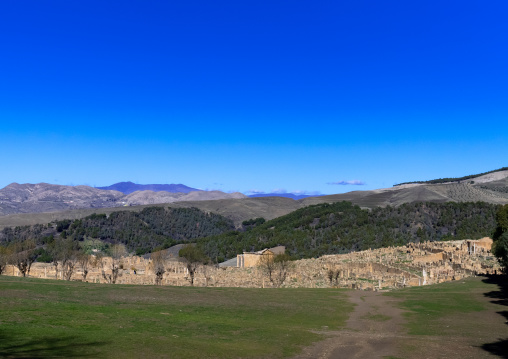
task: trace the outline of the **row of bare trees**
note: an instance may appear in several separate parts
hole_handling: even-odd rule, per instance
[[[55,270],[55,278],[56,280],[61,272],[62,279],[69,281],[79,267],[81,270],[82,280],[86,281],[87,276],[91,268],[100,268],[103,279],[109,283],[115,283],[120,275],[121,264],[120,261],[127,253],[124,245],[117,244],[111,247],[111,257],[106,257],[100,251],[92,255],[86,253],[80,248],[79,243],[69,238],[64,238],[60,237],[45,246],[46,251],[52,258],[52,264]],[[14,242],[7,246],[0,246],[0,276],[4,272],[8,264],[14,265],[19,271],[23,277],[29,275],[32,264],[37,260],[37,246],[35,240],[29,240]]]
[[[206,265],[210,263],[210,260],[202,250],[194,244],[190,244],[183,247],[179,252],[179,256],[185,263],[189,276],[189,281],[192,287],[194,284],[195,274],[200,266],[202,266],[206,272]],[[166,272],[166,268],[168,260],[167,255],[165,251],[159,251],[151,254],[151,264],[155,277],[155,285],[162,285],[163,276]],[[209,279],[205,274],[205,278]]]
[[[24,277],[29,274],[32,265],[36,259],[36,255],[35,251],[36,247],[36,244],[34,240],[24,240],[26,241],[15,242],[6,247],[0,247],[0,275],[5,271],[7,265],[10,264],[16,266]]]
[[[55,279],[61,273],[62,279],[70,281],[77,268],[81,268],[82,281],[85,281],[91,268],[100,268],[102,277],[107,283],[115,284],[121,275],[122,264],[120,260],[128,254],[124,245],[118,244],[111,247],[111,256],[106,257],[100,252],[91,255],[84,252],[76,241],[66,238],[58,238],[46,246],[46,251],[52,256],[52,264],[55,270]],[[12,264],[18,268],[23,277],[29,275],[30,269],[36,258],[36,243],[32,240],[27,240],[13,243],[7,247],[0,247],[0,275],[4,272],[7,264]],[[274,287],[280,287],[286,280],[291,270],[292,266],[289,255],[285,254],[278,255],[262,255],[259,265]],[[210,260],[198,246],[190,244],[184,247],[179,252],[179,256],[184,260],[188,273],[190,285],[194,286],[195,274],[201,265],[205,272]],[[167,270],[168,258],[165,251],[158,251],[151,254],[151,266],[155,276],[155,285],[162,285],[163,277]],[[334,279],[334,273],[329,273],[330,281]]]
[[[281,287],[288,277],[293,268],[293,264],[288,254],[279,254],[277,255],[262,255],[260,261],[259,266],[273,286],[277,288]],[[210,261],[200,248],[194,245],[187,245],[179,251],[179,255],[185,262],[189,277],[189,282],[193,287],[196,271],[201,267],[204,272],[205,279],[208,283],[207,269],[209,268]],[[164,251],[160,251],[152,253],[151,258],[151,264],[155,277],[155,281],[156,285],[162,285],[163,276],[166,272],[167,258]]]

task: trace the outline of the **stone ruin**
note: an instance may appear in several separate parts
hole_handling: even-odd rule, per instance
[[[492,241],[489,237],[478,240],[467,240],[440,242],[411,243],[401,247],[392,247],[335,255],[327,255],[314,259],[304,259],[292,262],[293,266],[283,287],[328,288],[332,287],[368,290],[387,290],[411,286],[427,285],[460,279],[476,275],[500,273],[501,267],[491,252]],[[233,267],[201,266],[195,273],[194,286],[265,288],[272,286],[262,269],[258,266],[246,267]],[[135,256],[121,258],[117,284],[131,284],[152,285],[156,283],[151,260]],[[166,268],[161,285],[184,286],[190,285],[189,276],[185,263],[177,258],[170,258],[166,263]],[[56,273],[53,265],[45,263],[34,263],[30,272],[30,277],[54,279],[63,279],[62,272]],[[107,283],[102,274],[102,270],[108,271],[112,260],[107,258],[102,266],[90,267],[86,282]],[[21,276],[18,269],[13,266],[7,266],[5,275]],[[82,280],[82,270],[77,264],[71,280]]]

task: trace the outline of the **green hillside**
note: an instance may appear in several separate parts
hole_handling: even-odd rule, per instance
[[[197,242],[211,258],[230,258],[244,251],[252,251],[279,245],[286,245],[286,251],[295,258],[317,257],[326,254],[333,254],[405,244],[411,242],[430,240],[435,241],[457,239],[479,238],[491,235],[495,227],[495,213],[498,206],[486,203],[409,203],[397,207],[375,208],[371,210],[364,210],[347,201],[330,204],[320,204],[303,208],[250,229],[244,232],[236,231],[201,239]]]
[[[376,208],[367,210],[346,201],[329,204],[325,203],[305,207],[266,222],[259,220],[245,221],[244,230],[236,230],[231,220],[216,214],[203,212],[195,208],[174,208],[150,207],[138,212],[122,211],[106,214],[94,214],[82,219],[56,221],[49,224],[9,228],[0,231],[0,245],[27,239],[35,239],[40,247],[59,237],[70,238],[81,243],[81,247],[107,250],[110,243],[123,243],[129,251],[140,255],[171,246],[178,243],[197,242],[210,258],[219,261],[236,256],[236,254],[281,245],[286,246],[288,253],[295,258],[304,258],[405,244],[409,242],[478,238],[491,235],[495,227],[495,213],[498,206],[482,202],[446,203],[409,203],[396,207]]]
[[[195,208],[176,208],[148,207],[139,212],[121,211],[112,213],[108,216],[104,214],[93,214],[82,219],[56,221],[47,225],[39,225],[9,228],[4,228],[0,233],[0,243],[29,239],[36,239],[39,244],[44,244],[53,237],[62,236],[78,241],[82,241],[94,239],[99,240],[103,243],[120,243],[125,244],[128,250],[141,254],[152,251],[156,248],[167,248],[178,243],[194,241],[198,238],[222,233],[233,230],[234,226],[232,221],[216,214],[203,212]]]

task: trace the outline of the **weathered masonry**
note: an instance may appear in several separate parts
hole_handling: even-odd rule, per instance
[[[298,287],[317,288],[336,287],[369,290],[380,290],[432,284],[483,274],[495,274],[501,271],[501,267],[491,252],[492,240],[488,238],[478,240],[413,243],[400,247],[392,247],[338,255],[328,255],[314,259],[305,259],[292,262],[293,266],[283,287]],[[253,253],[244,253],[236,258],[238,267],[201,266],[195,274],[194,285],[198,286],[263,288],[271,285],[261,267],[256,265],[264,255],[272,256],[283,252],[283,248],[276,247]],[[155,277],[152,260],[134,256],[122,258],[119,265],[120,269],[117,284],[155,284]],[[173,258],[166,261],[165,270],[162,281],[162,285],[185,286],[190,285],[189,276],[185,263]],[[31,277],[54,279],[63,277],[61,271],[56,271],[51,264],[35,263],[30,272]],[[103,266],[90,268],[86,282],[107,283],[101,273],[111,267],[111,260],[103,261]],[[17,267],[7,266],[5,275],[20,276]],[[77,266],[71,280],[82,280],[82,270]]]

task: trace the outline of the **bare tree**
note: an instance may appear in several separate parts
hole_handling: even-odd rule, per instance
[[[35,252],[36,244],[34,240],[28,239],[21,242],[17,242],[13,243],[10,247],[12,254],[10,257],[11,263],[17,267],[25,278],[29,274],[32,263],[34,262],[36,258],[34,252]]]
[[[289,254],[269,255],[264,254],[260,260],[259,265],[265,273],[270,281],[274,287],[279,288],[285,281],[287,277],[293,266],[291,262]]]
[[[205,286],[208,287],[208,283],[211,278],[212,270],[213,266],[212,268],[211,266],[206,264],[202,266],[202,270],[205,280]]]
[[[0,275],[4,272],[8,263],[9,263],[11,252],[9,248],[2,246],[0,246]]]
[[[327,276],[329,280],[330,284],[331,287],[333,284],[334,274],[335,274],[333,270],[331,269],[329,269],[327,273]]]
[[[88,254],[84,252],[80,252],[78,255],[78,263],[80,264],[82,271],[82,275],[83,281],[86,281],[87,273],[88,275],[90,265],[92,265],[91,256]]]
[[[152,261],[152,263],[151,263],[153,271],[155,275],[155,284],[158,285],[162,285],[162,282],[163,276],[166,271],[165,264],[166,266],[166,256],[165,252],[161,251],[156,252],[152,253],[150,257]]]
[[[58,241],[60,246],[60,258],[62,269],[63,276],[65,280],[70,281],[70,280],[75,269],[76,264],[78,259],[78,250],[76,244],[73,240],[69,238],[70,239],[63,239]]]
[[[192,287],[194,284],[195,274],[197,270],[200,265],[208,263],[209,259],[204,252],[200,248],[193,244],[189,244],[182,248],[179,252],[179,256],[185,260],[187,269],[189,274],[189,280]]]
[[[109,266],[109,273],[104,269],[107,265],[108,257],[102,257],[101,260],[102,276],[107,282],[111,284],[115,284],[120,274],[120,262],[123,257],[127,254],[127,252],[124,245],[120,244],[114,244],[111,249],[111,262]]]
[[[48,244],[47,246],[47,250],[50,255],[51,255],[52,259],[52,264],[55,270],[55,279],[58,279],[58,269],[61,263],[60,261],[61,259],[61,253],[62,249],[60,245],[61,240],[63,240],[63,238],[61,235],[60,239],[56,239]]]

